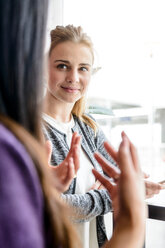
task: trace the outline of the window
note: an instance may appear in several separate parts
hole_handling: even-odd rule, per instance
[[[120,131],[125,130],[133,142],[137,146],[143,170],[150,174],[152,179],[156,181],[165,179],[165,99],[164,95],[165,75],[165,27],[164,0],[105,0],[56,0],[51,3],[61,3],[61,12],[58,11],[59,18],[52,24],[68,24],[81,25],[93,40],[96,52],[95,68],[102,68],[93,76],[89,90],[88,99],[88,104],[95,107],[96,112],[100,113],[100,106],[105,108],[101,115],[96,114],[95,116],[112,144],[117,147],[120,141]],[[156,222],[158,232],[154,229],[155,224],[150,219],[147,226],[146,248],[164,247],[165,221],[160,223]],[[165,194],[163,191],[159,196],[159,202],[165,205]],[[112,110],[109,114],[107,110]],[[151,200],[157,199],[157,197]]]

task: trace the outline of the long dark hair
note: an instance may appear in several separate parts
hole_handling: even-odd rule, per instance
[[[45,28],[47,8],[47,0],[33,0],[35,1],[27,0],[24,1],[20,0],[6,0],[4,1],[0,1],[0,113],[4,115],[8,116],[20,124],[32,134],[38,138],[39,132],[39,110],[40,106],[39,101],[40,101],[39,97],[41,96],[42,84],[41,69],[44,45],[44,41],[43,37],[45,33]]]
[[[42,68],[45,30],[47,10],[47,0],[2,0],[0,3],[0,122],[13,132],[16,137],[23,143],[33,160],[39,176],[44,197],[45,207],[45,219],[47,225],[51,231],[52,243],[51,247],[57,247],[57,244],[67,248],[76,247],[80,247],[76,240],[76,236],[66,216],[66,210],[60,200],[54,184],[54,178],[50,175],[46,159],[44,155],[44,149],[41,140],[41,127],[40,117],[42,81]]]

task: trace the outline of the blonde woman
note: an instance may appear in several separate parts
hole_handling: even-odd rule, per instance
[[[70,25],[65,27],[58,27],[51,32],[51,44],[49,52],[48,64],[48,72],[49,76],[46,94],[44,101],[44,113],[43,117],[45,125],[45,135],[52,143],[52,154],[51,165],[59,165],[65,158],[69,152],[72,135],[76,131],[81,137],[80,168],[76,176],[73,180],[69,188],[65,193],[63,197],[68,203],[76,209],[79,216],[77,220],[77,228],[84,247],[89,248],[102,246],[106,239],[106,233],[104,223],[103,215],[112,210],[111,201],[107,190],[101,188],[98,182],[95,185],[95,178],[92,173],[93,167],[100,171],[102,170],[93,156],[93,153],[97,150],[108,158],[107,154],[103,147],[104,135],[93,119],[85,114],[85,103],[84,99],[90,80],[92,72],[92,68],[94,60],[93,47],[91,40],[83,31],[81,27],[76,28]]]
[[[76,132],[81,135],[80,168],[72,181],[68,190],[63,195],[64,200],[73,206],[78,216],[75,220],[77,223],[77,228],[84,248],[96,248],[102,246],[107,239],[104,221],[104,215],[112,210],[111,200],[107,190],[103,188],[101,184],[96,181],[92,173],[92,168],[94,168],[102,173],[102,169],[92,154],[97,151],[99,152],[112,163],[115,164],[114,160],[108,156],[103,144],[106,138],[102,131],[90,115],[85,114],[85,97],[92,73],[94,58],[94,54],[93,45],[91,40],[81,27],[74,27],[72,24],[65,27],[57,26],[51,33],[51,42],[48,59],[48,81],[46,93],[44,101],[44,112],[43,116],[45,127],[44,131],[46,138],[52,142],[52,152],[51,165],[59,165],[66,158],[69,151],[73,133]],[[62,169],[61,174],[62,177]]]

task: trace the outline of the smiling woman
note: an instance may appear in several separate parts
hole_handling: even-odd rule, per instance
[[[81,27],[76,27],[69,25],[65,27],[57,26],[51,33],[51,44],[49,52],[48,65],[48,71],[49,77],[47,85],[47,89],[44,101],[44,113],[43,117],[45,126],[44,130],[46,138],[51,140],[53,149],[52,154],[52,165],[60,169],[59,165],[71,152],[70,148],[73,144],[72,136],[75,131],[82,137],[82,143],[79,156],[74,160],[75,168],[79,163],[80,167],[68,190],[63,194],[63,198],[75,209],[76,215],[76,226],[84,248],[96,248],[102,246],[106,239],[106,234],[103,215],[112,210],[111,201],[108,192],[96,181],[92,171],[93,167],[100,171],[102,171],[92,153],[97,150],[110,161],[113,161],[107,154],[103,147],[103,142],[106,138],[93,119],[85,113],[85,97],[91,78],[94,60],[93,45],[89,37],[83,31]]]
[[[53,103],[56,107],[56,102],[59,106],[60,101],[66,104],[64,105],[68,106],[69,110],[72,109],[76,101],[80,99],[86,92],[89,82],[91,76],[92,60],[92,56],[90,52],[88,47],[83,44],[79,43],[74,43],[70,41],[66,41],[68,42],[63,42],[54,47],[52,51],[49,56],[49,75],[48,86],[46,96],[46,98],[53,98]],[[54,109],[52,114],[54,117]],[[70,114],[68,117],[70,118]]]
[[[102,173],[102,170],[93,156],[95,150],[99,152],[113,164],[116,164],[112,158],[108,156],[104,148],[103,143],[107,139],[101,129],[92,117],[86,114],[85,109],[85,97],[93,69],[94,58],[93,45],[89,37],[83,31],[81,27],[76,27],[70,25],[66,26],[57,26],[51,33],[51,43],[48,60],[48,72],[49,76],[46,93],[44,101],[44,112],[43,116],[45,137],[52,142],[52,153],[51,162],[55,169],[62,178],[65,173],[66,176],[66,167],[63,174],[63,160],[69,161],[70,154],[73,159],[72,164],[75,170],[75,175],[67,191],[62,196],[67,203],[75,208],[77,226],[84,248],[95,248],[102,245],[105,241],[107,237],[104,222],[104,215],[108,213],[112,210],[111,200],[107,191],[95,179],[91,171],[93,167]],[[161,184],[150,182],[149,185],[146,181],[146,198],[150,189],[152,195],[157,194],[161,188]],[[73,140],[73,133],[77,132],[76,137],[81,135],[82,141],[81,147],[79,142],[74,142],[77,138]],[[77,146],[78,153],[74,156],[72,149]]]

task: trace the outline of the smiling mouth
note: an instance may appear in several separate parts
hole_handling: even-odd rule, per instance
[[[81,89],[76,88],[66,87],[61,86],[61,88],[65,90],[66,92],[71,93],[75,93]]]

